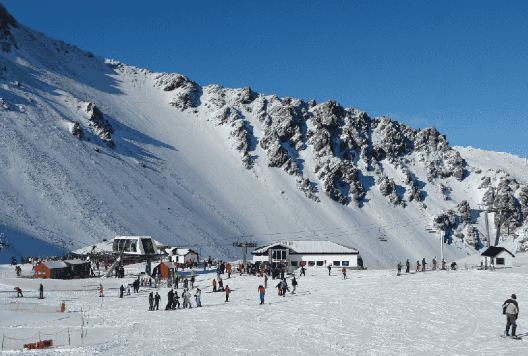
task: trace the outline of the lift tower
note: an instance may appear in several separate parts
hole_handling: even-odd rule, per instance
[[[257,243],[248,242],[245,240],[245,236],[241,236],[241,241],[233,243],[233,246],[238,247],[242,247],[243,259],[243,264],[246,264],[246,255],[247,247],[257,247]]]

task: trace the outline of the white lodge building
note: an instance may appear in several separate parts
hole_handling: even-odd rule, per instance
[[[359,251],[351,247],[346,246],[329,241],[313,241],[305,240],[303,241],[283,241],[274,243],[270,245],[258,248],[251,252],[253,256],[253,262],[268,262],[273,268],[282,261],[289,267],[294,268],[302,266],[312,267],[313,266],[325,266],[354,268],[358,268],[358,261]]]

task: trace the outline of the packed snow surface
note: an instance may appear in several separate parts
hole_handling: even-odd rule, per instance
[[[4,278],[0,281],[0,326],[4,335],[11,338],[21,338],[41,332],[50,333],[70,327],[71,345],[59,349],[37,351],[43,355],[121,355],[223,355],[227,354],[252,355],[520,355],[528,354],[528,327],[524,311],[528,304],[528,275],[509,268],[506,273],[474,270],[442,271],[397,275],[395,270],[348,271],[348,279],[344,280],[339,268],[333,268],[330,277],[326,268],[309,268],[305,277],[297,277],[299,283],[296,293],[282,297],[277,295],[276,280],[269,280],[264,305],[259,304],[258,286],[265,283],[261,277],[233,275],[230,279],[223,275],[224,284],[233,290],[227,304],[223,292],[212,293],[211,282],[216,273],[197,274],[196,286],[202,289],[202,308],[197,308],[193,299],[193,309],[148,311],[148,294],[151,290],[160,292],[161,297],[160,310],[165,308],[168,289],[141,287],[140,292],[120,299],[118,287],[123,283],[132,282],[133,277],[123,279],[105,278],[66,281],[5,278],[5,272],[12,273],[13,266],[1,266]],[[13,286],[20,286],[24,292],[23,303],[38,303],[37,286],[41,281],[45,286],[45,305],[56,306],[64,299],[67,313],[29,314],[8,310],[9,303],[16,300]],[[501,305],[513,293],[517,293],[520,310],[518,334],[526,337],[522,341],[500,338],[506,325]],[[81,339],[81,307],[84,314],[86,338]],[[98,284],[103,283],[105,298],[98,297]],[[128,266],[127,273],[138,272],[142,267]],[[291,291],[291,277],[287,279]]]

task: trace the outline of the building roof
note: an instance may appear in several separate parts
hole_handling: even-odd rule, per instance
[[[67,260],[63,262],[67,263],[65,264],[72,265],[79,265],[83,264],[90,263],[89,261],[79,260]]]
[[[45,261],[40,263],[43,264],[50,269],[68,268],[69,266],[65,263],[61,261]]]
[[[184,256],[190,253],[192,253],[196,254],[196,252],[190,249],[186,248],[171,248],[171,252],[173,256],[174,255]],[[173,253],[174,250],[176,250],[176,253]]]
[[[489,246],[481,255],[481,256],[490,257],[494,257],[498,255],[502,252],[504,251],[515,257],[514,255],[505,248],[503,247]]]
[[[161,264],[157,266],[157,267],[161,265],[162,264],[166,265],[169,268],[175,268],[175,267],[174,263],[167,261],[162,261],[164,262],[160,263]]]
[[[305,240],[303,241],[282,241],[278,242],[262,247],[255,249],[251,254],[257,254],[266,252],[269,249],[275,247],[282,246],[286,248],[291,249],[292,253],[300,254],[307,253],[313,254],[318,253],[324,254],[329,253],[337,253],[341,254],[345,253],[354,254],[359,254],[359,251],[357,249],[329,241],[315,241]]]

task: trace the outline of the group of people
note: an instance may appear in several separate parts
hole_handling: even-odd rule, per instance
[[[177,290],[172,289],[168,292],[167,299],[167,304],[164,310],[173,310],[180,309],[180,302],[179,301],[180,297]],[[154,292],[149,292],[149,311],[159,310],[159,305],[161,297],[157,291],[154,296]],[[183,304],[181,308],[192,308],[191,298],[192,298],[189,290],[183,290],[181,296],[183,300]],[[198,287],[195,296],[197,307],[202,307],[201,302],[201,291]]]
[[[425,259],[424,257],[420,265],[420,261],[416,261],[416,272],[420,271],[425,272],[426,270],[426,265],[428,264]],[[437,263],[438,265],[436,258],[433,258],[432,263],[432,269],[433,271],[437,269]],[[410,263],[408,258],[405,263],[406,269],[406,273],[410,273]],[[400,260],[397,266],[398,270],[398,275],[401,274],[402,265]],[[451,269],[456,270],[457,266],[456,262],[452,262],[451,265]],[[442,260],[442,269],[445,269],[445,260]]]

